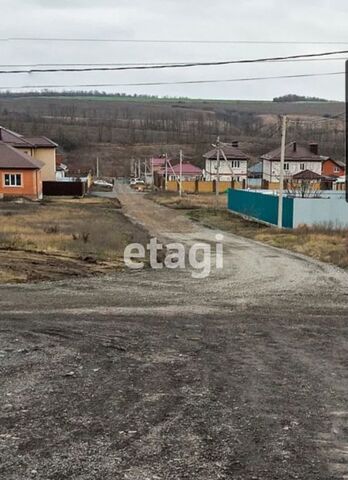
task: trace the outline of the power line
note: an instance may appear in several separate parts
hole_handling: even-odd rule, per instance
[[[160,65],[167,66],[171,66],[173,63],[181,65],[185,65],[184,61],[180,62],[134,62],[120,63],[112,62],[92,63],[88,62],[84,63],[75,62],[71,63],[45,63],[23,64],[0,64],[0,68],[11,68],[56,67],[93,66],[91,67],[108,66],[141,66],[146,65],[153,66]],[[282,63],[305,62],[314,62],[337,61],[344,61],[348,60],[348,57],[339,57],[335,58],[303,58],[284,60],[269,60],[270,63]],[[32,72],[29,70],[24,73],[30,73]],[[22,73],[24,72],[16,72],[17,73]]]
[[[13,74],[44,73],[71,72],[111,71],[140,70],[173,68],[184,68],[204,66],[218,66],[238,64],[248,64],[274,62],[278,61],[299,59],[318,58],[320,57],[337,55],[348,54],[348,50],[344,50],[340,51],[334,51],[318,53],[304,54],[275,57],[269,57],[253,59],[245,59],[221,61],[196,62],[165,64],[129,66],[107,67],[97,67],[75,68],[51,68],[41,69],[19,70],[0,70],[0,74]]]
[[[227,44],[262,45],[348,45],[348,41],[307,41],[303,40],[295,41],[271,40],[241,40],[237,39],[225,40],[187,39],[137,39],[115,38],[80,38],[58,37],[6,37],[4,38],[0,38],[0,42],[60,42],[83,43],[136,43],[159,44]]]
[[[328,76],[332,76],[345,75],[345,72],[329,72],[325,73],[288,75],[276,76],[254,77],[227,79],[201,80],[180,81],[166,82],[149,82],[127,83],[115,83],[93,84],[81,84],[59,85],[32,85],[13,87],[14,86],[0,87],[1,90],[30,89],[49,88],[87,88],[110,87],[123,87],[146,86],[175,85],[198,84],[206,84],[225,83],[254,81],[271,80],[283,79],[302,78],[308,78]]]

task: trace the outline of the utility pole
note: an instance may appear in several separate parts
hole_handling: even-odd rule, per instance
[[[150,159],[151,165],[151,169],[152,185],[154,185],[155,184],[154,179],[154,165],[153,158]]]
[[[180,151],[180,162],[179,179],[179,192],[180,198],[182,195],[182,169],[183,157],[183,153],[181,149]]]
[[[166,152],[165,157],[165,191],[167,190],[168,174],[168,156]]]
[[[147,183],[147,162],[145,158],[144,165],[144,169],[145,183]]]
[[[219,204],[220,183],[220,137],[218,136],[216,145],[217,159],[217,167],[216,186],[216,208],[218,208]]]
[[[287,116],[285,115],[283,116],[282,129],[281,151],[280,158],[280,177],[279,179],[280,183],[279,187],[278,208],[278,228],[283,229],[283,201],[284,179],[284,175],[285,153],[286,144],[287,122]]]
[[[99,157],[97,157],[96,162],[96,175],[98,179],[99,177]]]
[[[141,161],[142,160],[138,159],[138,177],[140,180],[141,176]]]

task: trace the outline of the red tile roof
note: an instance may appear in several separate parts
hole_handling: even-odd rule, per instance
[[[150,165],[154,166],[154,167],[158,166],[162,166],[165,165],[165,161],[166,161],[164,157],[155,157],[150,159]]]
[[[40,161],[39,161],[20,151],[10,145],[0,141],[0,169],[34,169],[36,170],[41,169],[44,164]]]
[[[202,170],[198,167],[187,162],[182,164],[182,174],[185,175],[189,175],[198,176],[202,174]],[[172,169],[169,165],[168,168],[168,173],[169,175],[174,173],[177,175],[181,174],[180,173],[180,164],[176,164],[175,166],[174,164]],[[162,169],[162,173],[164,173],[164,169]]]

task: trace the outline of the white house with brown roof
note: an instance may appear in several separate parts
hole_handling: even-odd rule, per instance
[[[234,142],[231,144],[222,144],[221,149],[225,155],[220,154],[219,180],[229,182],[233,180],[239,182],[247,179],[248,166],[249,156],[240,150],[238,142]],[[210,181],[217,180],[217,150],[215,149],[208,152],[203,156],[205,160],[205,180]]]
[[[284,179],[291,179],[294,175],[307,170],[315,173],[320,176],[322,175],[322,164],[325,157],[320,156],[318,152],[318,144],[314,143],[310,143],[308,147],[299,145],[295,142],[292,142],[286,145],[285,153],[284,174]],[[278,148],[262,156],[261,158],[263,165],[263,179],[271,183],[279,183],[280,173],[280,159],[281,149]]]
[[[45,137],[26,137],[10,130],[0,126],[0,142],[2,142],[9,145],[23,153],[42,163],[41,173],[42,181],[56,181],[56,150],[58,145],[51,140]]]

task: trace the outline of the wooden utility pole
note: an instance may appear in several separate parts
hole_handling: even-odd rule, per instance
[[[219,204],[220,183],[220,136],[219,138],[218,136],[216,145],[217,159],[217,167],[216,186],[216,208],[218,208]]]
[[[180,151],[180,162],[179,179],[179,192],[180,198],[182,195],[182,169],[183,157],[183,153],[181,149]]]
[[[100,174],[99,169],[99,157],[97,157],[96,162],[96,175],[98,179],[99,177],[99,172]]]
[[[165,157],[165,192],[167,188],[168,176],[168,156],[166,152]]]
[[[280,184],[279,186],[278,209],[278,228],[283,228],[283,202],[284,180],[284,175],[285,153],[286,143],[287,121],[287,116],[285,115],[283,116],[282,129],[281,150],[280,159],[280,175],[279,180]]]
[[[147,162],[145,158],[144,165],[144,169],[145,183],[147,183]]]
[[[140,180],[141,176],[141,161],[142,160],[138,159],[138,177]]]
[[[151,169],[152,185],[156,184],[155,183],[154,179],[154,167],[153,158],[150,159],[151,165]]]

